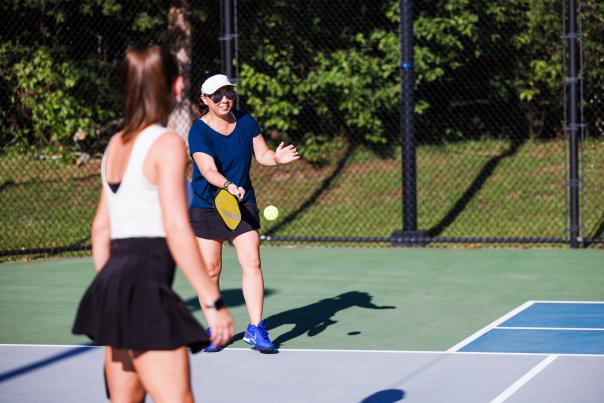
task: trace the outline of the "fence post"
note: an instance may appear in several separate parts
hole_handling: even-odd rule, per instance
[[[576,0],[568,0],[569,9],[568,20],[568,31],[566,37],[568,41],[568,50],[569,76],[566,81],[568,88],[568,117],[566,130],[569,136],[569,163],[568,182],[570,198],[570,246],[577,249],[580,245],[579,200],[579,155],[578,138],[577,134],[582,127],[581,116],[578,112],[578,95],[577,87],[578,81],[583,78],[577,76],[578,71],[577,22],[576,8],[577,8]]]
[[[234,11],[233,0],[222,0],[222,35],[220,39],[222,46],[221,48],[222,52],[222,70],[229,78],[233,78],[233,54],[234,32],[233,28],[234,16]]]
[[[416,149],[414,125],[414,85],[413,46],[413,29],[412,0],[399,0],[400,13],[399,32],[401,59],[399,67],[401,86],[401,110],[400,119],[402,154],[402,176],[403,196],[402,200],[403,222],[403,231],[395,231],[392,235],[394,245],[422,245],[421,239],[425,234],[417,230],[417,199],[416,166]]]

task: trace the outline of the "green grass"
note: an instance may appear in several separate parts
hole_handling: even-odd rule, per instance
[[[558,141],[544,142],[527,142],[510,155],[506,155],[509,146],[507,142],[490,140],[440,146],[420,146],[417,151],[418,227],[423,230],[432,230],[433,235],[447,236],[530,237],[563,237],[565,233],[565,174],[562,143]],[[399,150],[394,159],[382,160],[367,157],[367,151],[359,150],[352,155],[323,191],[317,191],[333,172],[333,167],[312,170],[307,167],[287,166],[278,171],[256,166],[255,173],[260,205],[275,204],[281,209],[281,220],[274,223],[263,223],[264,231],[282,235],[359,236],[388,236],[402,225],[401,159]],[[585,190],[585,229],[588,236],[601,224],[604,210],[600,196],[604,190],[604,142],[590,141],[586,147]],[[305,205],[313,197],[313,202]]]
[[[420,146],[417,151],[418,227],[435,235],[453,237],[565,237],[565,181],[564,150],[562,141],[527,141],[508,154],[510,145],[504,140],[485,140],[435,146]],[[337,165],[314,167],[302,161],[275,169],[253,165],[252,176],[258,196],[259,207],[274,203],[280,210],[279,219],[273,222],[262,220],[262,233],[271,235],[386,237],[402,226],[402,202],[400,149],[392,159],[379,159],[367,150],[356,149]],[[99,160],[79,167],[58,162],[11,155],[0,157],[0,250],[87,244],[99,189]],[[604,213],[601,196],[604,192],[604,140],[589,140],[585,146],[585,167],[584,220],[586,236],[600,236]],[[344,156],[344,149],[333,152]]]
[[[85,245],[89,243],[89,229],[97,201],[100,182],[98,161],[79,167],[64,164],[56,160],[38,160],[25,156],[10,155],[0,158],[0,231],[0,250],[9,250],[25,248],[47,248],[71,245]]]

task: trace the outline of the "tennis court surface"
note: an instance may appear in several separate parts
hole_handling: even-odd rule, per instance
[[[192,355],[192,379],[198,402],[601,402],[604,391],[604,252],[586,250],[485,250],[321,248],[268,248],[262,249],[267,291],[265,315],[271,336],[279,346],[279,354],[262,354],[244,347],[239,332],[231,346],[220,353]],[[102,375],[102,348],[84,345],[88,340],[68,334],[78,299],[93,275],[89,258],[25,263],[4,263],[0,268],[0,402],[105,402]],[[239,285],[239,271],[233,251],[227,250],[222,288],[240,332],[246,325],[246,315]],[[195,297],[180,276],[174,286],[198,318],[202,318]]]

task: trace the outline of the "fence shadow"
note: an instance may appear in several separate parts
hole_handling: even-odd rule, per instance
[[[331,318],[340,311],[355,307],[380,310],[387,309],[396,309],[396,306],[378,306],[372,302],[372,296],[366,292],[356,291],[349,291],[330,298],[326,298],[314,303],[282,312],[268,317],[265,320],[267,330],[271,330],[283,325],[294,325],[294,328],[276,337],[273,342],[277,348],[282,344],[306,333],[309,337],[314,337],[322,332],[331,325],[338,323]],[[233,341],[241,340],[244,333],[242,332],[234,336]]]
[[[68,252],[75,252],[87,250],[91,250],[90,237],[88,236],[77,240],[66,246],[53,247],[26,248],[11,250],[0,250],[0,257],[7,256],[30,255],[36,255],[37,258],[55,256]]]
[[[595,224],[593,229],[589,235],[590,240],[591,239],[597,239],[601,238],[604,233],[604,212],[600,217],[597,223]],[[589,246],[593,244],[595,242],[586,242],[585,246]]]
[[[526,142],[526,138],[512,137],[510,145],[507,149],[500,154],[489,159],[480,170],[472,182],[443,218],[426,232],[429,237],[434,237],[439,235],[454,222],[457,218],[466,208],[469,203],[483,187],[489,177],[491,177],[498,165],[505,159],[515,155],[524,143]]]
[[[10,187],[14,185],[15,185],[16,182],[12,180],[6,180],[0,184],[0,192],[1,192]]]

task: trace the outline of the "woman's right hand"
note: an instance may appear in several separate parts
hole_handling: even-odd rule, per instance
[[[240,201],[244,198],[245,194],[245,189],[242,187],[238,186],[232,183],[227,187],[227,191],[238,198],[239,202]]]
[[[226,307],[223,307],[219,309],[206,309],[204,313],[209,327],[212,329],[210,337],[212,344],[224,346],[232,339],[234,332],[234,328],[232,316]]]

